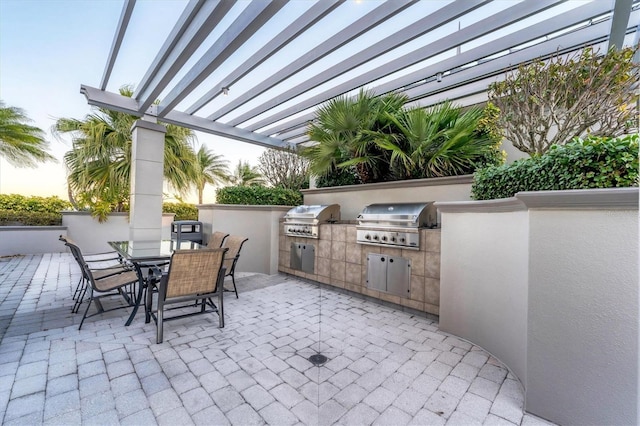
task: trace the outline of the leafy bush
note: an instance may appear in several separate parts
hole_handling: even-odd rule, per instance
[[[15,194],[0,194],[0,210],[7,210],[25,212],[34,212],[59,213],[63,210],[70,209],[72,204],[55,196],[48,197],[26,196]]]
[[[576,139],[565,145],[555,145],[543,155],[517,161],[510,165],[483,168],[475,173],[472,188],[472,197],[477,200],[508,198],[521,191],[559,190],[637,186],[639,169],[638,150],[640,136],[636,134],[614,138],[591,137],[584,140]]]
[[[316,181],[316,185],[318,188],[338,186],[353,185],[360,184],[361,181],[354,167],[350,167],[348,168],[336,168],[331,172],[325,175],[319,176]]]
[[[255,185],[253,186],[235,186],[222,188],[217,191],[217,203],[224,204],[264,205],[288,205],[292,206],[302,204],[302,194],[298,191],[277,187],[271,188]]]
[[[198,220],[198,210],[196,206],[192,204],[184,203],[163,203],[163,213],[174,213],[175,215],[174,220]]]
[[[43,212],[39,211],[0,210],[0,226],[60,226],[62,223],[62,215],[58,213]]]

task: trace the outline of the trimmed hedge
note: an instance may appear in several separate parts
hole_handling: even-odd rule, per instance
[[[60,211],[71,208],[70,203],[55,196],[47,197],[29,196],[25,196],[17,194],[0,194],[0,226],[60,226],[62,223],[62,216]]]
[[[174,220],[198,220],[198,210],[196,206],[192,204],[184,203],[163,203],[163,213],[174,213],[175,215]]]
[[[638,154],[639,135],[635,134],[613,138],[590,137],[586,139],[575,139],[565,145],[556,145],[543,155],[517,161],[509,165],[483,168],[475,173],[472,188],[472,198],[476,200],[486,200],[513,197],[517,192],[526,191],[560,190],[638,186],[638,173],[639,169]]]
[[[250,186],[235,186],[225,187],[217,190],[216,202],[220,204],[258,205],[285,205],[292,206],[302,204],[303,198],[301,192],[279,187],[272,188],[256,185]]]
[[[70,203],[55,196],[47,197],[29,196],[25,196],[17,194],[0,194],[0,210],[6,210],[32,212],[58,213],[63,210],[69,209],[72,207]]]
[[[61,226],[62,222],[62,215],[59,213],[55,213],[31,211],[0,210],[0,226]]]

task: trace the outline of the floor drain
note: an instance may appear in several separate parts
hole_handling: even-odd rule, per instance
[[[318,353],[311,356],[308,359],[311,363],[317,366],[320,366],[324,364],[328,361],[327,357],[323,355]]]

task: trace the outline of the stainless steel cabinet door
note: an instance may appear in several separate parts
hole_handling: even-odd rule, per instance
[[[376,290],[408,298],[410,294],[411,263],[409,259],[401,257],[397,257],[370,253],[367,256],[367,287]]]
[[[396,295],[408,298],[410,295],[410,277],[411,275],[410,260],[402,257],[389,257],[387,263],[387,272],[386,276],[387,288],[386,292]]]

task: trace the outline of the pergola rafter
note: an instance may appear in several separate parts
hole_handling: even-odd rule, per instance
[[[412,105],[427,106],[449,99],[464,99],[465,103],[482,101],[487,85],[518,64],[559,51],[573,51],[589,45],[620,47],[637,40],[640,0],[590,1],[537,0],[513,4],[491,0],[428,1],[422,0],[390,0],[364,6],[344,0],[325,0],[293,5],[287,0],[240,2],[233,0],[192,0],[188,2],[136,88],[132,99],[107,90],[121,45],[127,42],[127,27],[135,10],[135,0],[125,0],[103,76],[97,89],[83,84],[82,89],[90,104],[126,112],[139,116],[150,115],[167,122],[236,140],[266,146],[281,147],[307,143],[306,129],[315,107],[336,96],[365,86],[378,94],[399,90],[408,96]],[[437,28],[466,21],[472,21],[447,34],[437,33]],[[495,31],[511,28],[508,34],[483,43],[481,38]],[[272,35],[266,40],[255,35],[268,26]],[[300,38],[317,40],[314,45],[300,47]],[[425,36],[428,43],[418,46],[410,43]],[[232,96],[218,96],[232,86]],[[333,55],[339,59],[328,65],[327,59]],[[534,21],[517,27],[526,17]],[[478,45],[469,49],[464,46],[477,41]],[[213,41],[210,36],[214,31],[220,35]],[[216,74],[223,64],[227,65],[221,73]],[[449,55],[436,61],[437,55]],[[563,31],[567,34],[548,36]]]

